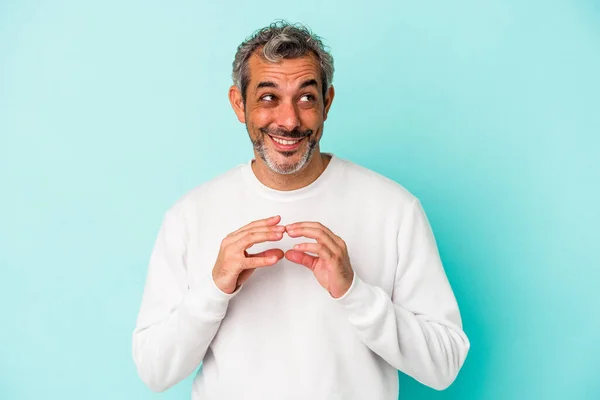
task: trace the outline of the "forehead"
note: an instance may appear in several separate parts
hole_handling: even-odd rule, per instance
[[[285,83],[289,85],[299,84],[305,80],[312,79],[319,81],[320,71],[317,58],[314,54],[310,53],[302,57],[290,59],[284,59],[276,63],[266,60],[257,50],[250,58],[248,64],[249,68],[250,86],[254,88],[259,82],[270,81],[282,84]]]

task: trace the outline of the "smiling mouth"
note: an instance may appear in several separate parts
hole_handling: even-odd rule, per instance
[[[304,138],[296,139],[283,139],[278,137],[274,137],[270,135],[266,135],[271,139],[274,144],[275,148],[282,151],[291,151],[295,150],[299,148]]]

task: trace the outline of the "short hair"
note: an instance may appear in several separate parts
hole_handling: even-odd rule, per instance
[[[258,49],[262,49],[262,56],[270,62],[277,62],[283,59],[290,59],[302,57],[312,52],[319,62],[323,96],[325,98],[327,91],[332,82],[334,70],[333,57],[326,49],[320,37],[311,32],[309,28],[299,23],[293,24],[283,20],[279,20],[257,31],[239,45],[233,63],[233,71],[232,76],[234,84],[240,89],[244,103],[246,99],[246,93],[250,78],[248,64],[250,56]]]

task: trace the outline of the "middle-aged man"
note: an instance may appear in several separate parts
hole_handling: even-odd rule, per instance
[[[154,391],[164,391],[201,366],[193,381],[192,400],[396,400],[399,394],[398,370],[435,389],[441,390],[453,383],[470,349],[457,304],[440,259],[436,242],[420,201],[401,185],[353,162],[320,151],[319,143],[334,96],[332,59],[319,38],[302,26],[278,22],[256,32],[238,47],[233,66],[234,85],[229,89],[229,99],[239,121],[244,123],[254,147],[254,158],[191,190],[166,212],[150,260],[141,307],[133,337],[133,356],[141,379]],[[227,134],[222,132],[226,153]]]

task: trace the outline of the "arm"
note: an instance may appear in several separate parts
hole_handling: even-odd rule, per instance
[[[464,362],[470,346],[468,339],[462,329],[462,323],[457,303],[444,271],[432,230],[419,201],[415,199],[406,212],[399,231],[398,240],[399,261],[392,298],[381,288],[365,283],[355,274],[350,288],[342,297],[335,299],[344,309],[362,341],[373,351],[397,369],[426,385],[438,390],[446,389],[455,379]]]
[[[133,358],[142,381],[154,391],[163,391],[181,381],[199,366],[226,313],[228,302],[239,290],[231,294],[226,294],[216,286],[209,271],[198,287],[189,288],[186,277],[187,273],[186,256],[187,238],[184,219],[175,209],[167,211],[151,255],[141,306],[133,336]]]

